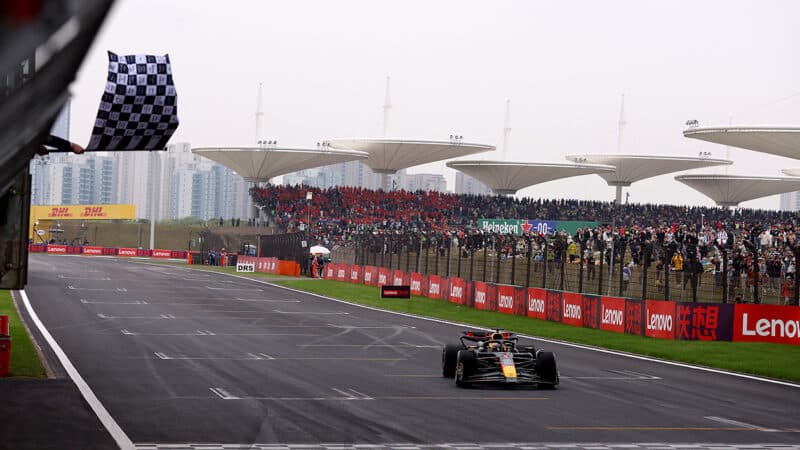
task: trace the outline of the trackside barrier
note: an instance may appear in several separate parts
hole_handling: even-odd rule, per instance
[[[29,253],[70,254],[89,256],[97,256],[152,257],[159,258],[188,259],[189,252],[181,250],[155,250],[132,248],[100,247],[101,246],[79,246],[55,244],[29,244],[28,249]]]
[[[427,275],[371,266],[353,266],[341,264],[330,264],[325,267],[325,278],[377,286],[392,284],[410,284],[412,294],[472,307],[476,309],[519,315],[576,326],[661,339],[754,342],[767,342],[800,345],[800,308],[792,306],[675,302],[656,300],[644,300],[576,293],[465,280],[458,277],[449,278],[438,275]]]

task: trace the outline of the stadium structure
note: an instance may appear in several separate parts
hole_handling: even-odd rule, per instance
[[[800,127],[780,126],[751,126],[740,125],[736,126],[720,126],[702,127],[694,126],[682,131],[685,137],[748,150],[796,159],[800,159]]]
[[[616,187],[616,203],[620,205],[622,196],[622,188],[627,187],[638,181],[666,174],[707,167],[733,164],[730,160],[701,157],[684,157],[648,155],[596,154],[584,154],[582,155],[568,155],[565,159],[582,164],[590,163],[611,165],[615,167],[615,171],[598,173],[609,185]]]
[[[697,174],[676,176],[674,179],[694,189],[710,198],[718,205],[724,207],[736,207],[742,202],[778,194],[796,191],[800,190],[800,177],[768,177],[733,175]]]

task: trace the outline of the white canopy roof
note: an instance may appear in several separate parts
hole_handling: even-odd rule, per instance
[[[772,195],[800,190],[800,178],[780,177],[766,177],[731,175],[716,175],[712,174],[704,175],[684,175],[676,176],[675,180],[685,184],[712,199],[720,206],[736,206],[742,202]]]
[[[234,171],[249,182],[264,182],[274,177],[302,170],[356,160],[362,160],[367,158],[368,154],[358,151],[330,149],[331,148],[315,149],[273,148],[265,147],[221,147],[207,148],[192,148],[193,152],[225,166]]]
[[[336,148],[357,150],[367,152],[369,157],[364,163],[377,173],[386,173],[390,174],[409,167],[495,150],[494,146],[481,144],[447,141],[425,141],[382,138],[343,138],[326,140],[330,146]]]
[[[492,161],[474,160],[470,161],[453,161],[445,164],[449,167],[460,171],[479,180],[492,190],[497,195],[508,195],[516,193],[520,189],[549,181],[576,176],[599,173],[609,173],[614,171],[614,166],[594,164],[561,164],[526,162]]]
[[[800,177],[800,168],[785,168],[787,169],[782,169],[781,172],[785,175],[791,177]]]
[[[685,137],[697,139],[719,144],[741,148],[800,160],[800,127],[768,126],[721,126],[719,127],[701,127],[685,129],[683,133]]]
[[[606,164],[614,166],[616,170],[612,173],[607,172],[597,173],[611,186],[629,186],[634,182],[653,177],[681,171],[719,165],[729,165],[733,162],[729,160],[695,157],[683,157],[647,155],[585,154],[583,155],[567,155],[566,159],[578,163],[585,163]]]

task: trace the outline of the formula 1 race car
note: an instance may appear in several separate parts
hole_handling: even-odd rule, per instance
[[[532,385],[541,388],[553,388],[560,382],[556,364],[555,355],[551,352],[536,350],[533,346],[518,348],[518,337],[512,333],[497,329],[492,331],[463,331],[459,344],[448,344],[444,346],[442,357],[442,375],[447,378],[455,378],[456,384],[461,387],[469,387],[475,384]]]

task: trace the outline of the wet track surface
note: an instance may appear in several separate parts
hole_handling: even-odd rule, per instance
[[[140,448],[163,448],[163,444],[208,443],[276,445],[329,443],[375,445],[390,443],[429,444],[462,443],[489,444],[545,442],[550,443],[684,443],[689,442],[793,444],[800,442],[800,388],[533,340],[538,347],[556,352],[562,381],[558,389],[462,389],[440,375],[441,345],[455,340],[463,327],[358,307],[266,284],[220,274],[107,259],[31,255],[28,295],[40,318],[123,430]]]

